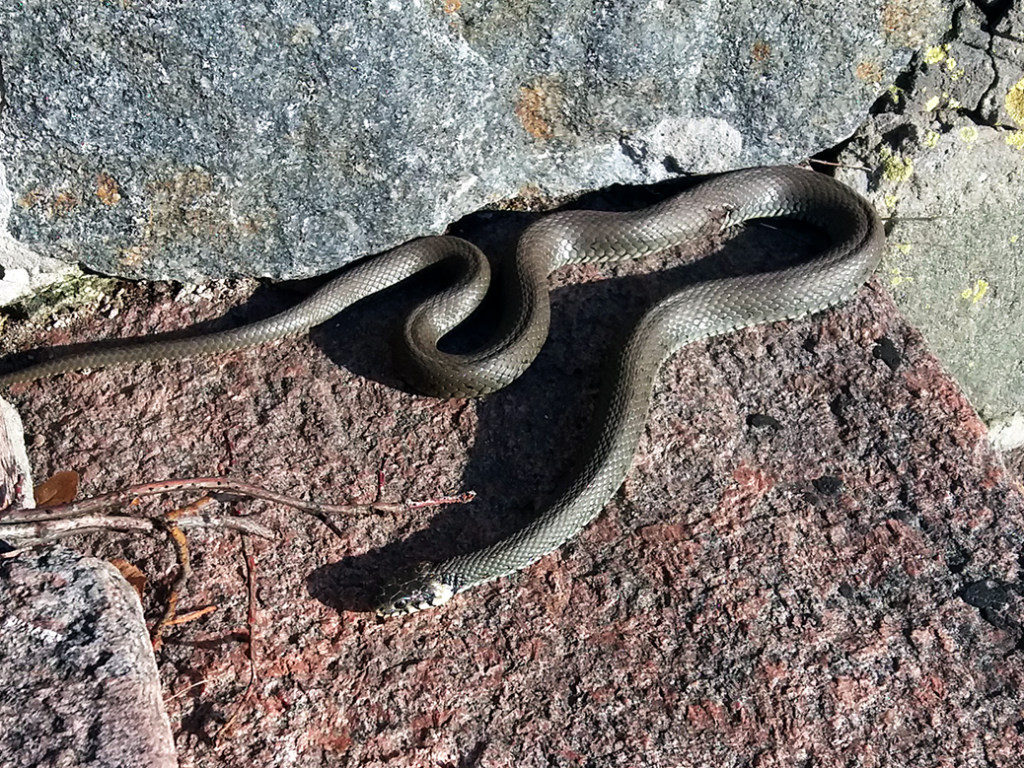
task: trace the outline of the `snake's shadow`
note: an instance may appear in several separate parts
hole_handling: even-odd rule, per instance
[[[151,332],[136,330],[135,336],[127,335],[30,349],[4,354],[0,361],[0,375],[17,371],[34,364],[63,359],[80,354],[121,347],[127,342],[140,341],[145,342],[179,340],[189,339],[236,328],[270,317],[289,308],[310,294],[323,281],[317,278],[261,285],[242,303],[230,308],[218,317],[193,323],[175,330]],[[19,308],[6,308],[5,312],[15,319],[25,319],[24,311]],[[167,285],[147,284],[151,297],[166,289]],[[100,275],[82,267],[84,273]]]
[[[380,588],[395,574],[407,572],[411,564],[422,560],[439,561],[493,542],[521,527],[558,495],[580,457],[577,452],[591,426],[602,378],[615,351],[647,307],[685,285],[730,275],[763,271],[797,261],[820,248],[825,239],[804,226],[773,223],[769,226],[750,225],[713,254],[693,264],[659,269],[658,256],[646,262],[647,273],[631,273],[645,266],[604,269],[608,279],[556,288],[551,294],[552,315],[550,337],[532,367],[512,385],[479,401],[477,432],[462,486],[478,493],[472,504],[440,508],[427,529],[385,546],[320,567],[310,574],[306,583],[312,597],[337,610],[372,611]],[[394,352],[382,353],[378,338],[395,335],[405,311],[437,287],[416,284],[393,290],[384,302],[373,300],[318,328],[312,338],[332,359],[356,373],[391,385],[404,386],[394,369]],[[487,211],[465,218],[451,232],[474,242],[489,254],[505,257],[513,251],[519,236],[537,215]],[[614,188],[580,198],[571,207],[620,210],[642,208],[678,192],[682,185],[672,184],[646,188]],[[493,329],[499,310],[486,301],[475,326]],[[471,348],[481,338],[456,334],[455,345]],[[359,334],[341,334],[340,327],[359,328]]]

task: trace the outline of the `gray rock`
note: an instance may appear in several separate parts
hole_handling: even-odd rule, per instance
[[[177,765],[168,719],[164,709],[156,666],[137,595],[111,565],[61,548],[0,561],[0,762],[7,768],[38,768],[42,766],[125,766],[172,767]]]
[[[992,430],[996,444],[1005,451],[1024,443],[1024,367],[1024,290],[1020,283],[1020,256],[1024,241],[1024,82],[1024,46],[1016,32],[1023,28],[1024,11],[1013,9],[995,25],[969,4],[959,16],[960,38],[925,51],[915,75],[882,112],[870,120],[841,159],[846,163],[877,168],[876,207],[889,217],[889,250],[881,272],[899,305],[957,379]]]
[[[991,15],[981,26],[991,33],[988,37],[986,50],[990,58],[993,75],[992,86],[985,95],[980,106],[980,111],[989,123],[1014,126],[1019,130],[1024,130],[1024,41],[1024,8],[1018,3],[1012,3],[1003,9],[1001,15]]]
[[[13,201],[7,182],[2,162],[0,162],[0,263],[2,270],[0,277],[0,306],[5,306],[24,296],[58,281],[65,276],[78,271],[76,267],[56,259],[35,253],[12,237],[7,227]]]
[[[20,241],[41,253],[129,277],[181,279],[231,275],[308,276],[444,227],[469,211],[523,194],[555,197],[616,182],[653,182],[672,175],[802,159],[852,134],[867,107],[908,61],[910,49],[935,41],[951,20],[937,0],[889,4],[879,21],[874,1],[844,2],[840,24],[832,7],[793,2],[717,4],[554,2],[407,3],[297,2],[267,6],[257,0],[130,4],[65,1],[7,4],[0,12],[0,43],[7,104],[0,130],[0,149],[15,203],[9,227]]]
[[[32,475],[25,444],[23,425],[18,411],[6,400],[0,397],[0,515],[6,510],[12,508],[29,508],[34,507]]]

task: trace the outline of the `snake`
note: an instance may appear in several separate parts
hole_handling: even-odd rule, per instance
[[[428,395],[466,398],[491,393],[509,384],[528,368],[547,339],[550,320],[549,274],[570,264],[615,262],[639,258],[708,240],[709,235],[727,233],[754,219],[792,218],[821,231],[829,243],[809,259],[761,272],[708,280],[684,286],[648,308],[615,358],[591,433],[582,444],[580,466],[559,496],[528,524],[489,546],[436,563],[418,563],[383,586],[375,608],[380,617],[403,615],[442,605],[468,589],[521,571],[570,541],[598,516],[626,478],[645,427],[656,378],[663,363],[682,347],[755,325],[802,318],[850,299],[876,268],[884,246],[884,228],[869,201],[831,176],[793,166],[765,166],[732,171],[708,179],[653,206],[633,211],[563,210],[538,219],[523,231],[502,281],[505,310],[492,339],[469,353],[442,351],[437,345],[478,307],[492,282],[489,260],[474,244],[452,236],[426,236],[355,264],[290,309],[251,324],[195,337],[168,339],[140,337],[38,363],[0,376],[0,387],[82,369],[221,354],[305,332],[361,300],[444,261],[456,265],[452,282],[416,306],[405,320],[403,339],[415,383]]]

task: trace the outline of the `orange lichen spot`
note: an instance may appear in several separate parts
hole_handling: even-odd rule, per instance
[[[38,187],[34,187],[19,198],[17,202],[20,207],[27,210],[39,202],[43,195],[43,191]]]
[[[881,82],[883,75],[881,68],[875,63],[866,61],[860,63],[855,70],[855,75],[860,81],[875,83]]]
[[[115,179],[104,171],[97,176],[96,195],[104,205],[111,206],[115,206],[120,202],[121,198],[119,187]]]
[[[929,26],[928,20],[935,11],[936,0],[886,0],[880,13],[880,26],[886,38],[891,42],[916,48],[924,47]]]
[[[443,0],[443,10],[445,13],[450,15],[458,12],[461,8],[461,0]]]
[[[121,251],[119,262],[125,267],[129,268],[141,265],[144,261],[146,253],[146,249],[140,246],[132,246]]]
[[[222,196],[215,187],[215,178],[203,168],[195,167],[182,169],[173,174],[147,184],[147,192],[150,203],[150,214],[146,229],[146,240],[188,240],[196,236],[211,237],[226,235],[229,225],[224,217]]]
[[[769,44],[760,40],[755,42],[751,51],[752,58],[757,62],[765,62],[770,58],[771,52],[771,48]]]
[[[65,216],[71,213],[79,205],[80,200],[77,194],[71,191],[63,191],[56,194],[51,205],[51,210],[54,216],[59,217]]]
[[[911,20],[910,12],[905,5],[897,0],[897,2],[889,2],[882,9],[880,20],[882,28],[887,34],[892,35],[900,34],[909,27]]]
[[[554,137],[554,131],[548,118],[550,97],[542,83],[520,88],[519,97],[515,109],[515,114],[525,129],[531,136],[541,139],[548,139]]]

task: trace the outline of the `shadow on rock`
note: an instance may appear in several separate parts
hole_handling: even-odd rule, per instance
[[[694,264],[671,266],[646,275],[631,272],[662,264],[659,258],[614,268],[615,278],[557,288],[553,293],[550,337],[533,365],[512,385],[479,401],[477,433],[462,487],[478,493],[472,505],[441,508],[428,528],[387,546],[316,569],[307,580],[310,595],[338,611],[373,611],[383,585],[409,572],[420,561],[439,562],[498,541],[526,524],[555,499],[584,457],[595,418],[594,407],[610,373],[612,359],[641,315],[658,300],[688,284],[730,275],[776,268],[820,247],[820,238],[804,230],[774,223],[770,227],[750,226],[713,255]],[[383,353],[379,339],[401,327],[401,316],[430,290],[403,287],[391,298],[404,306],[400,311],[390,302],[386,311],[373,313],[374,300],[325,325],[344,324],[349,333],[325,331],[324,349],[337,363],[368,377],[391,384],[395,373],[384,370],[396,361],[392,350]],[[492,251],[495,246],[468,227],[458,233]],[[493,306],[484,308],[485,320],[493,328],[496,316]],[[493,213],[480,223],[493,237]],[[522,216],[510,228],[517,235],[525,225]],[[513,238],[497,249],[509,252]],[[354,341],[349,346],[336,341],[344,336]],[[467,336],[455,339],[456,347],[465,343]],[[679,260],[669,256],[662,261],[669,265]]]

